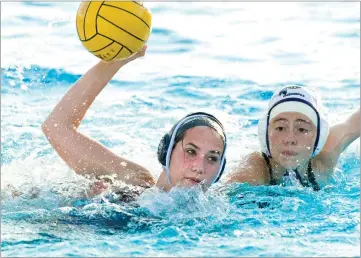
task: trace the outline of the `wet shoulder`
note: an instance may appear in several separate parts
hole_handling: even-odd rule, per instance
[[[253,152],[243,157],[242,157],[240,161],[236,167],[230,172],[226,179],[226,183],[239,182],[246,182],[252,185],[261,185],[268,184],[270,179],[269,180],[269,175],[266,161],[265,161],[260,152]]]
[[[311,162],[312,171],[315,177],[317,183],[325,183],[329,181],[332,177],[335,167],[332,165],[327,165],[322,159],[318,159],[317,155],[316,158],[312,159]]]
[[[268,166],[266,161],[261,152],[257,151],[255,151],[249,155],[249,163],[250,167],[252,167],[254,175],[255,174],[256,174],[260,184],[268,184],[270,181],[270,175]]]

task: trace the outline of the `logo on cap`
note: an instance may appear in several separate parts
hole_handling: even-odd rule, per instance
[[[303,98],[306,97],[302,94],[297,92],[293,93],[288,93],[287,95],[287,89],[297,89],[302,87],[298,86],[288,86],[284,88],[279,92],[279,94],[277,95],[282,96],[283,94],[283,98],[285,97],[297,95],[303,97]]]

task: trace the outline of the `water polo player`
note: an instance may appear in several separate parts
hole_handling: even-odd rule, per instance
[[[226,182],[247,182],[254,185],[298,184],[304,186],[309,186],[316,190],[320,190],[320,183],[326,183],[330,178],[337,164],[338,159],[342,152],[355,140],[360,137],[360,109],[343,122],[335,125],[330,128],[322,110],[321,100],[315,91],[310,88],[297,86],[287,86],[275,91],[268,105],[268,109],[263,118],[259,119],[258,131],[261,147],[261,152],[253,152],[241,160],[239,164],[227,177]]]
[[[159,145],[158,152],[158,159],[164,168],[156,184],[152,174],[142,166],[117,155],[101,144],[79,132],[78,128],[87,111],[95,99],[121,67],[133,60],[145,55],[146,45],[141,51],[127,59],[115,62],[100,61],[82,76],[68,91],[55,107],[42,126],[43,131],[50,143],[67,165],[77,173],[84,176],[93,176],[97,178],[115,175],[114,179],[136,186],[150,187],[155,185],[166,191],[177,185],[186,187],[200,184],[204,190],[220,178],[225,166],[226,136],[222,124],[212,115],[205,113],[192,113],[180,120],[169,133],[164,136]],[[102,183],[96,186],[101,193],[104,187]]]

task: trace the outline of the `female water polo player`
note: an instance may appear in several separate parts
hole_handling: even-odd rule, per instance
[[[205,113],[192,113],[180,120],[161,140],[158,150],[158,159],[164,168],[156,184],[153,175],[142,166],[118,156],[99,143],[89,138],[77,130],[87,111],[95,99],[119,69],[131,61],[145,55],[146,46],[135,55],[125,60],[110,63],[101,61],[84,74],[69,90],[56,106],[42,125],[43,132],[53,147],[66,164],[78,174],[98,178],[115,175],[114,179],[136,186],[149,187],[154,185],[166,191],[170,190],[174,186],[190,186],[200,184],[204,190],[219,179],[225,167],[226,136],[222,124],[212,115]],[[100,180],[95,186],[94,193],[101,193],[108,186]]]
[[[309,186],[316,190],[320,189],[320,183],[326,183],[331,176],[336,166],[340,154],[355,140],[360,136],[360,110],[358,110],[342,123],[335,125],[330,128],[322,111],[321,99],[313,89],[297,86],[287,86],[276,91],[269,102],[268,109],[264,117],[259,120],[258,131],[261,147],[261,152],[254,152],[242,159],[239,164],[226,178],[226,182],[247,182],[253,185],[299,184],[303,186]]]

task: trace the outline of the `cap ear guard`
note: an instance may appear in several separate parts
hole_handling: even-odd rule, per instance
[[[320,121],[318,142],[315,142],[315,145],[312,157],[314,157],[319,154],[322,150],[327,140],[329,133],[329,125],[327,121],[322,117],[320,117]]]
[[[261,151],[270,157],[271,156],[269,151],[267,142],[268,142],[268,121],[268,115],[266,114],[259,119],[258,124],[258,136],[260,143]]]
[[[166,133],[162,138],[158,146],[157,154],[158,158],[158,162],[159,161],[161,165],[166,166],[166,158],[167,152],[169,145],[170,141],[170,137],[168,133]]]

